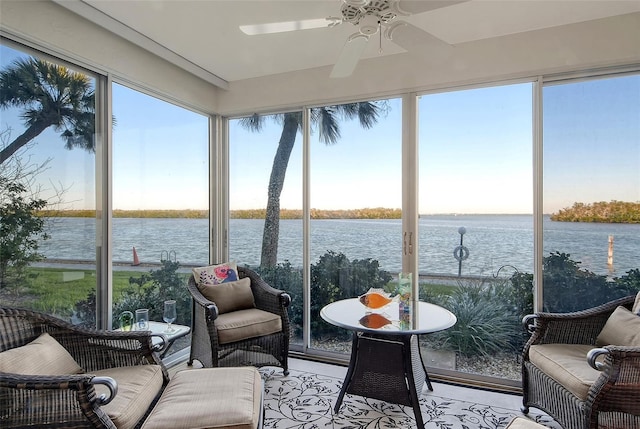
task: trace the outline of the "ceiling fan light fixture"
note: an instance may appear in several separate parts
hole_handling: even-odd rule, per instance
[[[359,28],[361,33],[368,36],[372,35],[377,33],[380,27],[380,21],[376,16],[372,15],[366,15],[361,19]]]

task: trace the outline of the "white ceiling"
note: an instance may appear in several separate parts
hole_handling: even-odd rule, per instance
[[[345,23],[333,28],[323,28],[275,34],[249,36],[239,30],[240,25],[340,16],[341,0],[294,0],[284,1],[262,0],[53,0],[60,4],[144,47],[169,59],[182,66],[194,66],[227,82],[334,65],[347,38],[357,30],[352,24]],[[413,15],[403,19],[454,46],[479,40],[497,37],[509,37],[520,33],[631,13],[640,12],[640,0],[472,0]],[[407,52],[388,40],[382,40],[382,54],[377,34],[369,40],[364,58],[395,55],[394,61],[407,61],[408,67],[415,52]],[[418,47],[422,54],[429,54],[428,47]],[[217,82],[223,88],[226,82]],[[435,0],[418,0],[422,3]]]

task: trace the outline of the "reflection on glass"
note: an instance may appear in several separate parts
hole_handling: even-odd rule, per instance
[[[391,324],[393,322],[382,315],[378,313],[368,313],[359,320],[359,323],[363,326],[367,328],[374,329],[379,329]]]

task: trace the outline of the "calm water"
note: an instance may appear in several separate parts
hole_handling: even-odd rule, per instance
[[[419,257],[421,273],[458,274],[458,263],[453,254],[454,248],[461,243],[458,227],[465,226],[464,244],[469,250],[469,258],[463,262],[462,271],[466,275],[494,274],[502,265],[513,265],[521,271],[533,272],[533,234],[532,215],[459,215],[455,216],[425,216],[420,219],[420,242]],[[623,275],[628,269],[639,267],[638,256],[640,252],[640,225],[569,223],[552,222],[545,218],[544,227],[544,256],[555,250],[569,253],[574,261],[580,261],[582,267],[601,274]],[[184,264],[207,264],[208,221],[204,219],[122,219],[113,219],[114,261],[132,262],[134,246],[141,262],[159,262],[163,256],[169,255]],[[311,259],[313,264],[329,250],[344,253],[350,260],[371,258],[379,261],[382,268],[394,272],[401,271],[402,234],[400,220],[320,220],[311,222]],[[41,250],[48,258],[65,259],[95,260],[95,220],[80,218],[50,218],[51,240],[41,244]],[[254,265],[259,263],[263,221],[255,220],[230,220],[230,257],[240,263]],[[289,260],[295,267],[302,264],[302,222],[298,220],[283,220],[280,229],[279,260]],[[614,265],[611,273],[607,265],[608,238],[611,234],[614,238]]]

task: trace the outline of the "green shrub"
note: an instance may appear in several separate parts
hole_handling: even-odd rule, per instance
[[[311,331],[315,337],[330,336],[337,338],[346,338],[350,334],[345,330],[334,326],[324,321],[320,316],[321,309],[329,303],[348,298],[353,298],[365,293],[371,288],[384,288],[392,279],[391,273],[380,269],[378,260],[366,259],[349,261],[345,254],[329,251],[320,257],[318,262],[311,266],[311,305],[310,309],[311,317]]]
[[[163,259],[161,268],[157,270],[150,270],[148,274],[143,274],[139,277],[129,277],[129,287],[122,291],[120,296],[114,296],[112,328],[118,328],[118,317],[124,311],[134,312],[139,308],[148,308],[150,320],[163,321],[164,300],[176,299],[176,319],[175,323],[190,326],[191,322],[191,297],[186,287],[188,275],[177,273],[181,263]],[[74,323],[87,327],[95,327],[96,313],[95,315],[96,301],[95,292],[92,291],[85,300],[76,303],[73,317]]]
[[[337,338],[348,338],[348,331],[326,323],[320,316],[320,310],[326,305],[337,300],[356,297],[366,292],[371,288],[385,288],[392,279],[391,274],[380,269],[378,261],[370,259],[350,261],[344,254],[329,251],[319,258],[318,262],[310,266],[311,280],[311,331],[315,337],[330,336]],[[302,270],[293,268],[288,261],[273,267],[254,268],[266,282],[274,287],[286,291],[291,297],[292,301],[288,311],[295,335],[301,335],[303,319]]]
[[[130,277],[129,282],[131,287],[122,292],[120,299],[114,298],[113,317],[114,328],[118,327],[118,316],[124,311],[134,311],[139,308],[148,308],[150,320],[163,321],[164,301],[172,299],[176,300],[176,311],[177,317],[175,323],[189,326],[191,322],[191,297],[186,287],[188,275],[177,273],[181,263],[163,259],[161,269],[149,271],[149,274],[143,274],[139,277]]]
[[[465,356],[483,355],[488,356],[496,352],[513,351],[514,323],[515,315],[509,303],[501,298],[501,287],[496,285],[492,282],[482,282],[478,284],[470,283],[459,283],[445,305],[457,318],[457,323],[452,327],[436,335],[436,339],[441,340],[441,346]]]
[[[580,267],[580,263],[570,259],[570,254],[558,252],[552,252],[549,256],[545,257],[543,263],[543,310],[547,312],[571,312],[591,308],[609,301],[636,293],[640,288],[640,271],[636,269],[628,271],[626,275],[609,281],[605,275],[599,275]],[[530,285],[525,287],[532,290],[533,282],[533,275],[527,275],[518,279],[522,284],[518,283],[518,286],[524,288],[526,280],[530,280]]]
[[[288,293],[291,299],[291,303],[288,309],[289,316],[294,335],[301,338],[302,337],[303,315],[302,270],[293,268],[289,261],[284,262],[272,267],[259,267],[253,268],[267,283],[273,287],[284,291]]]

